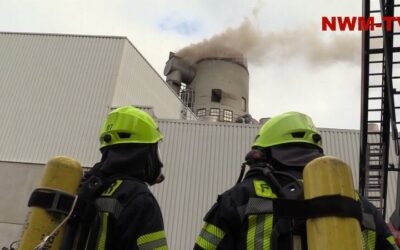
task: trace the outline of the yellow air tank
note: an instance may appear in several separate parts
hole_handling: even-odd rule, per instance
[[[351,171],[350,167],[344,162],[334,157],[328,156],[324,156],[311,161],[305,168],[303,173],[304,183],[304,193],[305,199],[309,199],[321,196],[338,194],[355,199],[355,194]],[[306,223],[307,233],[308,250],[362,250],[362,238],[360,225],[357,219],[348,217],[347,218],[330,216],[331,217],[324,217],[308,219]]]
[[[61,156],[50,159],[46,165],[40,184],[39,188],[41,188],[58,191],[72,195],[76,194],[83,172],[80,164],[72,158]],[[41,243],[43,239],[56,229],[66,216],[67,215],[55,212],[50,212],[38,207],[32,207],[19,245],[19,250],[34,250]],[[60,246],[64,229],[62,226],[54,235],[47,240],[42,249],[51,250],[57,250]]]

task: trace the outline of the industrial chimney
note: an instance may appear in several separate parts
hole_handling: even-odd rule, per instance
[[[191,104],[188,105],[201,120],[227,122],[248,121],[248,109],[249,87],[249,75],[245,58],[241,54],[235,53],[231,55],[227,54],[223,56],[201,58],[190,64],[172,53],[170,53],[170,59],[167,63],[164,72],[167,77],[167,82],[169,81],[178,86],[176,82],[180,81],[186,83],[184,91],[191,91],[193,98],[190,98]]]
[[[233,122],[239,117],[247,114],[248,110],[249,82],[249,76],[247,68],[243,58],[203,58],[196,62],[196,74],[191,84],[195,94],[194,111],[198,117],[207,119],[208,116],[215,117],[218,121]]]

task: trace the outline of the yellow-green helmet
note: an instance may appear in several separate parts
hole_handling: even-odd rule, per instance
[[[308,116],[304,114],[297,112],[288,112],[274,117],[269,120],[263,125],[259,131],[253,146],[262,147],[268,147],[280,145],[290,143],[306,143],[314,145],[322,149],[321,141],[321,137],[319,132],[313,123],[312,119]]]
[[[111,145],[130,143],[155,143],[161,140],[163,136],[159,130],[157,124],[149,114],[139,109],[129,106],[124,106],[110,112],[107,117],[101,130],[100,136],[101,148]]]

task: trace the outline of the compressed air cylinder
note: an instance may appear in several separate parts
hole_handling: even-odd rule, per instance
[[[71,195],[75,195],[77,191],[83,172],[80,164],[72,158],[61,156],[50,159],[46,165],[40,184],[39,188],[46,188],[56,190],[67,193]],[[32,207],[20,242],[19,250],[32,250],[41,243],[44,237],[49,235],[62,221],[66,215],[58,213],[45,211],[44,209],[36,207]],[[56,250],[60,248],[64,228],[62,226],[53,238],[51,236],[42,249],[51,250]]]
[[[304,184],[304,193],[305,199],[315,198],[321,196],[338,194],[355,199],[355,194],[351,171],[350,167],[344,162],[334,157],[328,156],[324,156],[311,161],[305,168],[303,172]],[[308,219],[306,223],[307,233],[308,250],[361,250],[362,248],[362,240],[361,229],[358,220],[354,218],[332,217],[323,217]]]

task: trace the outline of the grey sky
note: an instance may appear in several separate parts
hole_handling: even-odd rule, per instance
[[[304,112],[311,115],[318,127],[347,128],[358,129],[360,116],[360,53],[359,46],[361,42],[360,32],[321,32],[321,16],[361,16],[361,2],[341,0],[334,1],[322,0],[284,1],[269,0],[261,1],[252,0],[244,1],[222,0],[218,1],[206,0],[191,1],[177,0],[168,1],[142,0],[131,1],[79,0],[0,0],[0,31],[108,35],[127,36],[130,40],[161,75],[170,50],[176,51],[191,44],[200,42],[224,31],[228,28],[237,29],[247,18],[259,34],[266,39],[259,44],[265,52],[262,62],[249,63],[250,79],[250,112],[255,118],[267,117],[291,110]]]

